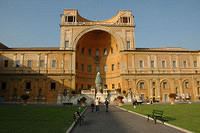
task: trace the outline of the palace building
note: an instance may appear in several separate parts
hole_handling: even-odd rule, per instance
[[[110,90],[119,90],[126,93],[130,90],[135,95],[139,95],[142,100],[149,98],[157,100],[161,102],[167,102],[169,98],[169,93],[175,93],[180,96],[190,97],[191,101],[196,101],[200,100],[200,50],[192,50],[174,47],[152,48],[135,48],[135,30],[134,17],[130,10],[119,10],[117,14],[113,18],[103,21],[94,21],[88,20],[79,15],[78,10],[69,9],[65,9],[61,17],[60,32],[60,47],[18,48],[9,48],[3,44],[0,44],[0,92],[1,102],[19,102],[22,94],[28,93],[30,97],[29,101],[35,103],[39,102],[50,103],[57,103],[58,94],[69,93],[80,93],[81,90],[88,90],[95,86],[95,79],[97,72],[100,72],[103,80],[102,88]]]

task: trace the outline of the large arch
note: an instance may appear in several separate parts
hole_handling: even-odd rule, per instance
[[[122,84],[119,77],[120,75],[120,67],[117,65],[121,63],[120,45],[118,41],[113,35],[108,32],[98,28],[93,28],[89,30],[88,30],[77,36],[76,41],[77,41],[74,45],[75,52],[76,72],[76,87],[78,91],[84,89],[89,89],[95,87],[95,79],[97,72],[100,72],[103,80],[103,84],[102,88],[104,87],[110,89],[117,89],[117,86],[121,86],[118,84]]]
[[[74,50],[76,50],[76,47],[79,40],[83,35],[91,31],[98,30],[104,31],[112,35],[116,39],[120,46],[120,50],[123,50],[124,48],[123,42],[120,36],[119,36],[115,33],[109,28],[104,26],[92,26],[89,28],[85,29],[78,34],[75,38],[72,44],[73,51]]]

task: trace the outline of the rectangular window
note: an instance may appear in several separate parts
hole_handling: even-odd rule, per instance
[[[40,67],[44,67],[44,60],[40,60]]]
[[[105,64],[104,68],[104,72],[107,72],[107,66]]]
[[[184,68],[188,67],[187,66],[187,62],[185,60],[183,63]]]
[[[69,41],[65,41],[65,48],[68,48],[69,46]]]
[[[197,81],[197,85],[200,85],[200,81]]]
[[[82,54],[84,54],[84,48],[82,48],[81,51]]]
[[[151,60],[151,68],[154,68],[154,60]]]
[[[81,89],[85,88],[84,87],[82,83],[81,85]]]
[[[168,94],[164,94],[165,103],[166,102],[168,102]]]
[[[88,55],[91,55],[91,49],[88,49]]]
[[[120,83],[118,83],[118,87],[120,90],[121,86]]]
[[[96,56],[99,56],[100,52],[97,48],[96,52]]]
[[[31,82],[26,82],[26,90],[30,90],[31,88]]]
[[[176,68],[176,61],[173,61],[173,67]]]
[[[52,60],[52,68],[56,68],[56,60]]]
[[[154,87],[153,90],[153,96],[155,96],[156,92]]]
[[[96,72],[99,72],[99,66],[96,66]]]
[[[141,100],[144,101],[145,101],[145,94],[141,94]]]
[[[127,49],[130,49],[130,41],[127,41]]]
[[[68,16],[68,22],[73,22],[74,20],[74,18],[73,20],[74,16]]]
[[[118,69],[120,69],[120,63],[118,61]]]
[[[105,84],[104,87],[104,89],[107,89],[107,84]]]
[[[140,68],[143,68],[143,61],[141,59],[139,63],[140,64]]]
[[[8,60],[4,60],[4,67],[8,67]]]
[[[115,84],[112,84],[112,89],[115,89]]]
[[[162,68],[165,68],[166,66],[166,61],[162,61]]]
[[[167,82],[163,82],[163,88],[166,89],[167,89]]]
[[[20,62],[21,61],[17,60],[15,62],[15,67],[20,67]]]
[[[78,69],[78,62],[76,62],[76,69]]]
[[[2,90],[5,90],[7,86],[6,82],[2,82],[1,87]]]
[[[56,84],[57,83],[53,82],[51,84],[51,90],[55,91],[56,89]]]
[[[88,65],[87,70],[89,72],[91,72],[91,65]]]
[[[91,85],[89,83],[88,85],[88,89],[91,89]]]
[[[28,60],[28,65],[26,66],[31,67],[32,67],[32,61],[30,60]]]
[[[81,70],[84,71],[84,64],[81,64]]]
[[[197,67],[197,61],[194,61],[194,67]]]
[[[126,17],[121,17],[122,24],[123,23],[128,23],[128,18]]]
[[[185,82],[185,88],[189,88],[189,82]]]
[[[104,55],[107,55],[107,49],[104,49]]]
[[[114,71],[114,64],[112,64],[112,71]]]
[[[140,89],[144,89],[144,82],[141,82],[140,85]]]
[[[111,48],[111,52],[113,55],[114,51],[113,48]]]

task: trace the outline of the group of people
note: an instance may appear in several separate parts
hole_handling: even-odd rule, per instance
[[[100,104],[100,99],[97,97],[94,102],[93,100],[91,104],[91,108],[92,112],[94,112],[94,108],[96,108],[96,112],[100,110],[99,106]],[[109,102],[107,98],[106,97],[105,104],[104,102],[105,106],[106,112],[108,112],[108,106]]]

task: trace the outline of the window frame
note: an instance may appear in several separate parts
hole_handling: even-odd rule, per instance
[[[166,68],[166,61],[164,60],[162,60],[162,68]]]
[[[139,84],[140,88],[140,90],[144,90],[145,88],[145,83],[144,82],[140,82]]]
[[[92,65],[87,65],[87,72],[92,72]]]
[[[65,41],[65,48],[69,48],[69,41],[67,41],[69,40]]]
[[[56,60],[52,60],[52,65],[51,66],[52,68],[56,68],[57,63]]]
[[[26,83],[26,88],[24,89],[28,90],[31,90],[31,82],[29,81],[27,82]]]
[[[7,82],[1,82],[1,90],[6,90],[7,88]]]
[[[108,70],[108,69],[107,65],[104,65],[104,72],[107,72]]]
[[[173,68],[176,68],[177,66],[177,64],[175,60],[172,61]]]
[[[32,66],[32,60],[28,60],[27,63],[27,67],[31,68]]]
[[[51,82],[50,87],[51,92],[52,91],[55,91],[56,89],[56,82]]]
[[[140,60],[139,63],[140,68],[143,68],[144,66],[143,60]]]
[[[114,71],[114,64],[111,65],[111,70]]]
[[[4,60],[4,68],[7,68],[8,66],[9,61],[8,60]]]
[[[40,60],[40,65],[39,63],[41,69],[42,67],[43,69],[45,62],[44,60]]]

